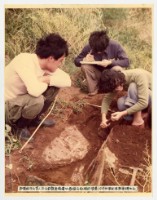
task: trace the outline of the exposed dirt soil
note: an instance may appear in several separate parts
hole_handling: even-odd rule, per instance
[[[17,187],[20,185],[85,185],[85,174],[88,167],[97,154],[101,146],[108,135],[108,133],[101,133],[99,127],[101,120],[101,116],[100,107],[96,107],[92,105],[101,105],[101,102],[103,95],[99,94],[92,97],[87,96],[87,94],[82,93],[79,88],[72,87],[70,88],[66,88],[60,91],[58,100],[66,102],[66,106],[62,104],[57,104],[59,110],[55,109],[55,113],[48,117],[53,118],[56,122],[55,127],[43,127],[39,129],[35,135],[33,140],[23,149],[22,153],[19,153],[19,150],[15,150],[11,153],[10,157],[6,157],[6,165],[12,164],[12,169],[6,168],[6,177],[5,181],[6,185],[5,189],[7,193],[13,192],[17,192]],[[151,130],[146,127],[145,129],[139,129],[131,126],[122,119],[120,122],[112,123],[110,129],[114,127],[110,133],[111,135],[107,142],[108,146],[116,155],[119,160],[119,165],[124,165],[138,167],[145,164],[143,153],[140,149],[144,150],[147,142],[148,145],[149,152],[151,155]],[[89,143],[90,145],[89,151],[83,159],[63,165],[53,165],[45,162],[42,158],[43,151],[49,144],[63,132],[64,128],[75,125]],[[109,177],[103,181],[103,185],[112,185],[116,184],[112,181],[113,177]],[[114,101],[111,106],[111,110],[117,110],[116,105]],[[125,182],[124,180],[124,185],[128,185],[129,181],[129,177]],[[33,132],[35,128],[30,128],[31,132]],[[83,101],[83,104],[79,101]],[[23,145],[26,142],[22,142]],[[107,183],[106,180],[110,180]]]

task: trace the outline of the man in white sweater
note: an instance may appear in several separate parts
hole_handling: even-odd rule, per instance
[[[18,135],[23,139],[27,139],[30,137],[30,133],[28,127],[30,124],[37,125],[40,123],[40,115],[46,111],[49,107],[53,101],[55,97],[58,92],[59,88],[64,87],[71,87],[71,80],[68,74],[58,68],[64,63],[65,58],[68,54],[68,48],[67,43],[60,35],[56,34],[49,34],[38,41],[35,52],[34,54],[26,53],[22,53],[15,57],[5,68],[5,118],[6,124],[9,124],[16,133]],[[48,126],[54,125],[54,120],[46,119],[43,125]]]

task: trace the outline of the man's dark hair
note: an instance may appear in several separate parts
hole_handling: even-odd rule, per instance
[[[104,93],[113,92],[116,88],[116,87],[121,85],[124,84],[125,84],[126,80],[125,81],[125,76],[121,71],[117,71],[109,69],[105,70],[102,73],[100,81],[100,92]]]
[[[64,55],[67,56],[68,54],[68,46],[66,41],[58,34],[53,33],[48,35],[47,35],[39,40],[37,43],[36,49],[35,52],[40,58],[48,58],[50,56],[57,60],[58,59]]]
[[[106,48],[107,47],[109,42],[109,38],[107,34],[107,31],[94,31],[96,32],[92,32],[89,38],[89,44],[93,52],[94,53],[103,52]]]

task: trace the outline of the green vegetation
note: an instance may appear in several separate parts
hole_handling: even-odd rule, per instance
[[[70,74],[74,85],[81,88],[83,92],[87,91],[87,87],[85,82],[83,82],[84,78],[81,72],[80,68],[75,67],[73,60],[87,43],[90,33],[96,30],[107,29],[111,38],[120,42],[125,49],[131,61],[131,67],[136,68],[140,67],[152,71],[152,12],[151,8],[42,8],[25,8],[21,9],[5,9],[5,57],[6,65],[17,55],[22,52],[34,52],[37,40],[47,33],[55,32],[58,33],[68,41],[69,47],[69,54],[63,67],[64,70]],[[76,113],[81,112],[85,103],[81,100],[77,102],[72,102],[58,101],[53,113],[61,116],[63,109],[68,108],[72,109]],[[9,155],[11,150],[18,149],[21,145],[18,139],[14,137],[8,127],[5,131],[6,135],[6,155]]]
[[[11,128],[10,126],[6,124],[5,127],[5,140],[6,138],[5,145],[5,155],[8,156],[9,156],[12,150],[18,149],[22,146],[21,145],[20,141],[17,136],[12,134],[11,132]]]
[[[6,64],[19,53],[24,52],[34,52],[35,46],[38,39],[46,33],[57,32],[61,35],[68,41],[70,52],[63,69],[72,75],[78,72],[78,68],[75,67],[73,61],[75,57],[88,41],[88,37],[92,31],[104,29],[107,27],[110,37],[120,42],[124,47],[131,61],[131,67],[136,68],[140,67],[151,71],[152,67],[152,12],[151,8],[42,8],[25,8],[21,9],[6,9],[5,34],[6,41],[5,42]]]

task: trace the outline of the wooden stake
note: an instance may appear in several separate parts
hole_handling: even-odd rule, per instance
[[[51,113],[56,103],[58,95],[56,95],[53,105],[48,113],[43,119],[37,127],[33,133],[23,146],[21,148],[19,151],[19,153],[22,153],[22,151],[30,141],[33,137],[42,124]]]
[[[87,103],[84,104],[90,105],[96,107],[101,108],[101,106],[93,104]]]
[[[96,166],[96,170],[92,178],[91,184],[94,185],[101,185],[103,177],[104,166],[105,162],[105,155],[104,157],[105,153],[104,150],[107,140],[105,141],[104,142],[98,152],[97,156],[93,159],[86,172],[87,173],[91,173],[91,171],[93,171],[95,168]],[[93,168],[94,165],[94,169]]]

